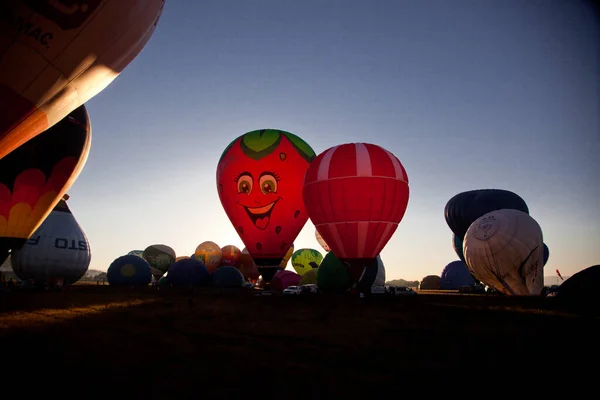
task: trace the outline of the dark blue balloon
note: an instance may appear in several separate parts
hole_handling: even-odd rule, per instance
[[[234,267],[224,265],[226,266],[221,266],[214,270],[211,276],[211,282],[212,286],[222,288],[240,288],[244,286],[245,280],[244,276],[241,271]]]
[[[479,189],[469,191],[461,192],[450,199],[445,206],[444,213],[446,222],[454,234],[463,240],[467,230],[474,221],[485,214],[500,209],[515,209],[529,214],[529,210],[527,204],[520,196],[513,192],[507,190],[497,189]]]
[[[447,265],[442,272],[440,282],[440,289],[445,290],[458,290],[462,286],[474,286],[476,282],[465,263],[460,260],[451,262]]]
[[[543,243],[543,265],[545,266],[549,258],[549,249],[545,243]]]
[[[123,285],[146,286],[152,281],[152,275],[149,263],[144,259],[135,255],[125,255],[120,257],[119,257],[112,262],[107,271],[107,280],[110,285]]]
[[[167,277],[168,283],[175,287],[179,286],[183,286],[187,287],[192,286],[207,286],[210,281],[210,273],[209,271],[203,262],[198,260],[189,258],[190,259],[182,259],[172,264],[168,270]]]
[[[463,250],[463,240],[454,234],[453,235],[453,247],[457,255],[461,261],[465,262],[465,260]]]

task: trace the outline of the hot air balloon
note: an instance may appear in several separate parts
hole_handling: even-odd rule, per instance
[[[10,249],[19,249],[40,225],[75,181],[87,161],[91,142],[91,126],[86,108],[82,105],[54,126],[18,148],[0,160],[0,261],[4,261]]]
[[[169,284],[175,287],[206,286],[210,283],[210,273],[207,267],[202,261],[188,258],[173,263],[169,269],[167,279]]]
[[[330,250],[324,257],[318,269],[317,280],[317,284],[320,290],[325,293],[340,293],[345,292],[351,287],[353,283],[348,272],[348,267],[335,255],[333,250]]]
[[[211,286],[219,288],[243,288],[245,281],[245,279],[242,273],[236,268],[232,266],[225,265],[218,268],[211,274]]]
[[[544,243],[543,244],[543,266],[545,266],[549,258],[549,250],[548,246]]]
[[[248,250],[244,247],[241,253],[239,269],[247,279],[254,281],[258,280],[260,276],[258,269],[251,256]]]
[[[203,262],[208,269],[212,273],[221,263],[222,255],[222,251],[219,245],[214,242],[210,241],[206,241],[199,244],[196,249],[194,254],[194,258]]]
[[[107,87],[138,54],[152,35],[162,11],[164,0],[89,0],[84,2],[47,0],[3,0],[0,6],[0,102],[0,160],[16,148],[52,126]]]
[[[475,220],[469,228],[465,236],[463,249],[467,266],[475,277],[485,284],[502,293],[509,295],[540,295],[544,287],[543,276],[543,238],[542,231],[536,220],[526,213],[515,209],[501,209],[487,213]]]
[[[152,276],[150,266],[146,260],[134,255],[125,255],[119,257],[112,262],[107,271],[107,279],[110,285],[121,286],[146,286],[152,281]]]
[[[331,249],[329,246],[322,237],[320,233],[315,228],[315,236],[317,241],[322,247],[325,251],[325,252],[329,252]]]
[[[301,276],[294,272],[287,270],[279,270],[273,277],[270,283],[272,290],[277,291],[282,291],[290,286],[298,286],[301,280]]]
[[[65,200],[60,200],[53,210],[22,248],[11,251],[11,261],[14,272],[23,280],[33,280],[37,282],[44,282],[59,286],[69,285],[81,279],[88,269],[91,259],[91,254],[88,239],[69,209]]]
[[[530,213],[528,207],[525,201],[518,195],[511,191],[500,189],[478,189],[459,193],[451,198],[445,205],[444,213],[446,222],[454,234],[460,239],[464,241],[464,236],[469,227],[476,219],[489,212],[501,209],[515,209],[526,213]]]
[[[420,290],[439,290],[440,288],[441,277],[436,275],[427,275],[421,281],[419,286]]]
[[[221,266],[232,266],[238,268],[240,264],[241,260],[241,250],[237,247],[233,245],[227,245],[221,248]]]
[[[295,250],[295,247],[293,243],[292,243],[279,265],[279,268],[282,269],[286,269],[288,262],[293,254]]]
[[[476,281],[469,270],[465,262],[461,260],[457,260],[449,263],[443,269],[440,279],[440,289],[445,290],[458,290],[462,286],[475,286]]]
[[[190,257],[188,256],[180,256],[176,257],[174,262],[175,262],[186,259],[190,259]]]
[[[318,284],[318,268],[314,268],[316,269],[311,269],[305,272],[301,277],[300,285],[313,284]]]
[[[359,280],[360,287],[364,288],[368,288],[372,286],[384,286],[385,284],[386,275],[385,266],[382,260],[380,255],[377,255],[376,260],[376,268],[365,268],[363,273]]]
[[[460,260],[464,262],[463,245],[463,243],[462,238],[458,237],[457,235],[453,233],[452,236],[452,242],[453,248]]]
[[[309,164],[315,158],[315,152],[304,140],[289,132],[271,129],[264,129],[249,132],[237,138],[227,146],[218,163],[216,178],[219,197],[226,213],[252,257],[265,281],[269,282],[280,266],[281,262],[308,219],[302,196],[302,181]]]
[[[382,147],[367,143],[350,143],[331,147],[320,154],[310,165],[305,175],[303,190],[303,196],[309,216],[318,231],[334,253],[350,267],[350,272],[353,281],[357,282],[365,267],[376,268],[376,258],[396,230],[405,213],[408,204],[409,194],[408,178],[405,169],[397,157]]]
[[[127,255],[135,255],[139,257],[143,257],[144,250],[132,250],[127,253]]]
[[[299,275],[303,276],[307,272],[313,269],[317,268],[323,259],[323,255],[318,251],[314,249],[308,248],[304,248],[294,251],[291,258],[293,268]]]
[[[175,251],[169,246],[162,244],[154,244],[146,248],[143,253],[143,257],[149,264],[152,269],[153,275],[156,279],[160,279],[163,274],[168,271],[171,265],[175,262],[176,256]]]

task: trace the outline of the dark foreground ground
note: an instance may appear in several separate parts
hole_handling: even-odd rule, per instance
[[[553,386],[553,375],[560,379],[562,372],[576,373],[596,370],[599,356],[600,320],[597,314],[583,314],[559,307],[548,298],[521,298],[485,295],[429,294],[422,292],[413,297],[373,297],[364,299],[348,296],[319,295],[302,297],[254,296],[247,292],[222,293],[200,290],[193,293],[76,285],[64,293],[2,293],[0,307],[1,384],[16,385],[21,393],[33,395],[41,390],[69,398],[104,398],[107,393],[116,398],[240,398],[354,398],[387,391],[398,394],[409,388],[428,391],[427,382],[435,386],[458,380],[476,381],[480,375],[493,382],[527,382],[531,374]]]

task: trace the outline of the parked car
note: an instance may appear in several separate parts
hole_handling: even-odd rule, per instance
[[[300,295],[302,292],[303,291],[301,286],[289,286],[283,290],[283,295]]]
[[[372,286],[371,289],[371,294],[384,294],[386,293],[386,289],[385,286]]]
[[[417,295],[417,292],[412,289],[412,288],[405,286],[391,286],[388,288],[388,292],[392,295],[401,295],[410,296]]]
[[[309,294],[318,293],[319,291],[318,286],[315,284],[306,284],[300,286],[303,294]]]

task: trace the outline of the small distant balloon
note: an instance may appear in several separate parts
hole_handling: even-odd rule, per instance
[[[110,285],[123,286],[121,285],[134,286],[147,286],[152,281],[152,276],[150,266],[146,260],[134,255],[125,255],[120,257],[119,257],[112,262],[107,271],[107,279]]]
[[[233,245],[227,245],[221,248],[222,257],[221,255],[221,266],[232,266],[238,268],[240,264],[241,260],[241,250],[237,247]]]
[[[303,248],[295,251],[292,255],[291,259],[292,265],[294,269],[298,274],[302,276],[309,271],[318,267],[323,259],[323,256],[318,250],[309,248]]]
[[[221,247],[214,242],[210,241],[206,241],[199,244],[196,249],[194,255],[195,259],[203,262],[211,273],[221,264],[222,254]]]
[[[154,275],[158,280],[163,273],[167,272],[176,259],[176,255],[174,249],[167,245],[161,244],[154,244],[146,248],[143,253],[143,257],[149,264],[153,268],[161,272],[157,275]]]

